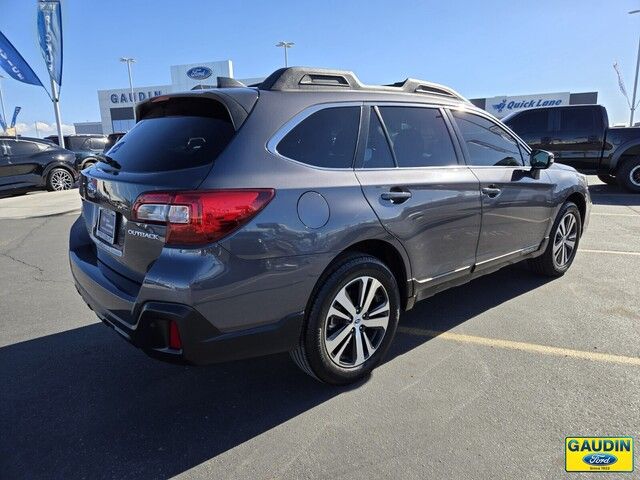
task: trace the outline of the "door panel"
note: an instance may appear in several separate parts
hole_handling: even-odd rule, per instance
[[[39,184],[41,180],[41,167],[37,157],[41,150],[37,143],[27,141],[5,140],[6,149],[9,154],[8,158],[7,179],[7,184],[23,185]]]
[[[477,179],[466,166],[458,164],[456,151],[442,111],[436,108],[417,108],[406,106],[381,106],[379,110],[373,108],[365,118],[364,132],[368,132],[368,139],[360,144],[366,145],[356,174],[366,198],[385,228],[402,242],[409,255],[414,278],[420,283],[430,285],[467,273],[474,263],[481,219],[479,185]],[[382,167],[390,163],[401,167]],[[401,168],[409,164],[412,168]]]
[[[8,149],[4,142],[0,140],[0,186],[6,185],[9,181],[10,174],[10,164],[9,160]]]
[[[521,148],[516,139],[492,119],[475,113],[453,110],[451,113],[457,127],[457,132],[464,147],[467,164],[479,181],[482,198],[482,227],[476,255],[476,263],[480,265],[494,261],[501,262],[504,256],[526,249],[537,248],[543,240],[552,212],[552,206],[550,200],[553,186],[545,172],[531,170],[524,160]]]
[[[588,106],[578,106],[574,107],[558,109],[556,113],[557,130],[554,134],[557,138],[554,150],[558,155],[557,161],[584,171],[594,171],[598,167],[603,141],[604,126],[600,125],[600,116],[595,108]]]
[[[553,207],[549,201],[553,187],[546,172],[537,171],[531,172],[526,168],[522,169],[503,167],[472,167],[472,171],[479,178],[482,194],[482,207],[483,211],[482,226],[476,261],[481,264],[518,250],[538,247],[543,239],[552,214]]]

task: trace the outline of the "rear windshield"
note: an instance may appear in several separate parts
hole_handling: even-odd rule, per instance
[[[186,115],[150,118],[142,120],[106,153],[117,162],[123,171],[136,172],[150,172],[175,170],[196,167],[212,163],[230,141],[234,133],[234,128],[228,118],[221,118]]]

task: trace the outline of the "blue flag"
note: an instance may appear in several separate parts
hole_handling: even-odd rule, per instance
[[[11,122],[10,128],[14,128],[17,120],[17,117],[21,110],[21,107],[15,107],[13,115]]]
[[[0,112],[0,130],[2,131],[6,131],[7,127],[6,123]]]
[[[37,22],[40,48],[50,77],[60,86],[62,78],[63,54],[62,22],[61,17],[61,6],[59,0],[38,0],[38,13]]]
[[[24,83],[40,86],[43,86],[40,80],[28,64],[6,37],[0,31],[0,66],[13,78]]]

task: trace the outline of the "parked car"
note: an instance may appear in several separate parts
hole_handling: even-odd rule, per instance
[[[584,173],[597,175],[606,184],[618,184],[629,191],[640,193],[640,127],[626,128],[610,128],[606,108],[600,105],[571,105],[564,106],[537,108],[513,113],[504,118],[504,122],[534,149],[545,149],[554,153],[557,161],[571,166]]]
[[[76,153],[76,160],[75,167],[79,171],[98,162],[98,154],[102,154],[108,141],[106,136],[98,134],[74,134],[64,136],[65,148]],[[45,138],[58,145],[59,143],[57,135],[52,135]]]
[[[104,153],[108,152],[125,134],[125,133],[120,132],[118,133],[112,133],[107,136],[107,141],[104,147],[103,152]]]
[[[0,136],[0,193],[17,193],[44,187],[51,191],[64,190],[72,188],[77,180],[77,173],[74,167],[75,157],[73,153],[47,141],[35,138],[24,137]]]
[[[344,384],[360,379],[380,363],[394,336],[400,312],[411,308],[416,301],[527,258],[536,270],[551,277],[564,274],[571,265],[591,209],[586,177],[568,166],[554,165],[552,153],[531,149],[500,122],[447,87],[412,79],[390,86],[365,86],[350,72],[295,67],[277,70],[257,88],[223,88],[165,95],[138,105],[136,126],[99,163],[81,173],[82,213],[70,231],[69,258],[77,290],[96,315],[137,347],[162,360],[200,364],[287,351],[302,370],[325,383]]]

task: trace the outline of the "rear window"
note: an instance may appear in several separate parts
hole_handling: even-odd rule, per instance
[[[135,172],[148,172],[176,170],[196,167],[212,163],[228,144],[234,134],[234,129],[228,116],[220,115],[222,117],[186,116],[171,116],[143,119],[107,152],[108,156],[116,160],[124,171]]]
[[[314,113],[300,123],[283,138],[277,146],[277,152],[288,158],[310,165],[328,168],[350,168],[354,157],[359,127],[360,107],[337,107],[333,108],[327,108]]]

